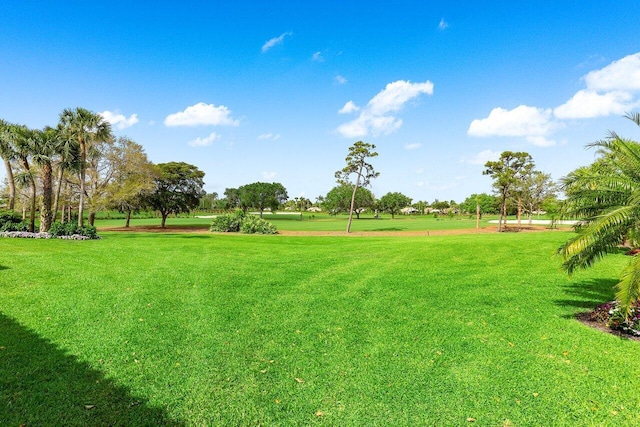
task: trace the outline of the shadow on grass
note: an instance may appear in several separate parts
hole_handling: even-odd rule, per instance
[[[615,290],[614,287],[618,282],[618,280],[612,279],[600,279],[573,283],[565,287],[565,292],[570,298],[555,301],[557,304],[566,307],[574,307],[587,310],[590,310],[603,303],[614,299]]]
[[[0,271],[9,269],[10,268],[2,265],[0,265],[0,266]]]
[[[74,356],[66,354],[53,344],[25,328],[12,319],[0,313],[0,425],[17,426],[21,425],[96,426],[127,426],[156,425],[181,426],[185,424],[171,419],[163,409],[150,406],[145,399],[131,395],[128,389],[107,378],[99,371],[80,361]]]

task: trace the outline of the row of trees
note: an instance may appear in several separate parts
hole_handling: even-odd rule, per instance
[[[498,160],[486,162],[483,174],[491,176],[494,180],[493,187],[500,200],[500,215],[498,231],[502,231],[503,224],[506,224],[507,208],[510,203],[516,205],[518,221],[520,221],[522,212],[527,210],[530,219],[534,211],[542,209],[542,205],[546,200],[555,198],[557,188],[550,175],[536,170],[532,157],[527,152],[520,152],[504,151]]]
[[[283,184],[259,182],[225,190],[223,200],[216,195],[202,192],[204,173],[191,164],[173,162],[155,165],[149,161],[142,147],[128,138],[114,138],[110,124],[101,116],[82,108],[62,111],[58,125],[40,130],[0,121],[0,153],[5,165],[8,187],[8,208],[14,209],[19,196],[24,210],[29,212],[29,229],[34,230],[36,211],[40,211],[40,231],[46,231],[57,217],[69,220],[72,207],[77,207],[77,225],[83,226],[85,208],[89,211],[88,222],[93,226],[96,212],[107,209],[116,209],[127,214],[126,227],[133,212],[151,208],[161,214],[163,227],[169,214],[189,211],[199,206],[204,209],[244,210],[256,209],[262,214],[266,210],[277,210],[287,203],[294,209],[302,211],[313,205],[310,200],[300,196],[290,200]],[[379,174],[367,160],[377,156],[374,145],[359,141],[350,146],[345,167],[334,174],[338,185],[316,200],[330,213],[349,212],[348,231],[354,213],[358,218],[363,210],[372,209],[390,213],[393,217],[412,203],[412,199],[399,192],[386,193],[378,201],[367,187]],[[506,216],[508,201],[517,199],[518,212],[539,210],[541,201],[555,191],[549,175],[534,171],[529,154],[504,152],[499,162],[487,162],[487,173],[495,178],[494,185],[501,197],[500,212]],[[495,212],[496,199],[491,195],[473,195],[462,203],[434,201],[431,205],[422,201],[412,204],[416,211],[423,213],[427,207],[447,212]]]
[[[184,163],[172,162],[155,165],[148,160],[142,146],[125,137],[115,138],[110,125],[102,116],[83,108],[63,109],[56,127],[34,129],[0,120],[0,154],[4,163],[7,179],[7,208],[13,211],[19,201],[28,213],[28,229],[35,232],[36,212],[40,212],[40,231],[48,231],[56,218],[71,220],[71,212],[77,213],[78,228],[84,225],[85,209],[89,210],[88,223],[93,226],[96,212],[107,209],[116,209],[127,214],[127,227],[131,213],[143,209],[150,208],[161,212],[163,228],[168,214],[183,212],[197,207],[202,193],[204,173],[194,166]]]

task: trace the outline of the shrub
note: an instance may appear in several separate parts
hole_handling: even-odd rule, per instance
[[[68,236],[75,236],[73,235],[83,236],[90,239],[98,239],[96,227],[88,225],[82,227],[78,227],[76,223],[72,222],[61,223],[59,222],[54,222],[51,226],[49,230],[50,235],[55,237]]]
[[[277,230],[275,226],[263,219],[253,216],[247,216],[242,222],[240,228],[240,232],[246,234],[277,234]]]
[[[245,214],[242,210],[238,210],[232,214],[228,214],[217,216],[213,221],[210,230],[220,232],[236,232],[240,231],[240,227],[243,220],[245,216]]]
[[[250,215],[247,216],[243,211],[239,210],[232,214],[220,215],[213,220],[210,230],[216,232],[240,232],[246,234],[277,234],[277,230],[274,225],[260,218]]]
[[[22,220],[22,218],[18,214],[8,211],[0,212],[0,232],[11,232],[16,231],[20,232],[28,230],[28,224]]]
[[[59,222],[55,222],[51,224],[49,231],[50,234],[55,237],[62,236],[66,236],[74,234],[77,227],[75,223],[71,222],[67,222],[63,223]]]

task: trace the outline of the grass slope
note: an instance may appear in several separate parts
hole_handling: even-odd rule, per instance
[[[467,235],[420,238],[185,235],[104,233],[104,240],[83,242],[0,239],[0,425],[181,425],[469,425],[468,418],[476,419],[475,425],[638,425],[640,416],[638,343],[592,330],[573,319],[574,314],[613,297],[615,279],[626,259],[617,255],[570,279],[560,273],[554,250],[570,234],[556,233]]]

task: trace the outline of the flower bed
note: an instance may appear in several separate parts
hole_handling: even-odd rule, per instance
[[[78,234],[66,235],[55,236],[47,232],[39,232],[35,233],[22,231],[12,231],[10,232],[0,232],[0,237],[15,238],[22,238],[45,239],[49,239],[53,238],[69,240],[86,240],[99,239],[99,236],[91,237],[86,236]]]
[[[604,325],[608,328],[612,330],[636,337],[640,337],[640,303],[634,303],[631,308],[631,312],[627,319],[624,312],[621,309],[618,301],[611,301],[597,306],[594,310],[589,313],[588,320],[596,322]]]

